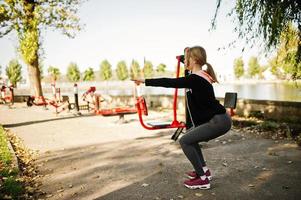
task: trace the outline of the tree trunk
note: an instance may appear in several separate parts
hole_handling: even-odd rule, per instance
[[[38,65],[38,61],[37,61],[32,64],[29,64],[28,67],[28,71],[30,83],[30,88],[31,94],[37,97],[42,96],[43,96],[43,93],[41,84],[40,75],[40,71]]]

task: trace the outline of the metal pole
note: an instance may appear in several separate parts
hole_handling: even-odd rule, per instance
[[[78,113],[79,113],[79,109],[78,96],[78,87],[76,83],[74,85],[74,96],[75,104],[75,108],[77,112]]]
[[[12,86],[9,87],[10,93],[11,105],[15,104],[14,103],[14,87]]]

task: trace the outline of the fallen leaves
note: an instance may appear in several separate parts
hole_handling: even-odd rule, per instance
[[[144,183],[140,186],[144,187],[148,187],[150,185],[146,183]]]
[[[229,164],[225,161],[221,164],[225,167],[229,166],[227,165]]]
[[[47,193],[46,198],[50,198],[53,197],[53,194],[48,194]]]
[[[25,147],[21,139],[15,135],[15,134],[10,131],[6,131],[6,134],[8,139],[11,143],[16,156],[18,160],[20,174],[20,176],[16,179],[22,183],[24,189],[25,189],[23,193],[20,198],[30,199],[34,198],[40,194],[42,194],[43,193],[39,190],[39,186],[42,184],[38,181],[41,176],[38,174],[38,170],[34,163],[37,152],[32,151]]]
[[[268,155],[275,156],[280,156],[275,152],[268,152]]]
[[[241,132],[251,133],[257,137],[269,138],[275,140],[275,143],[278,143],[278,140],[294,140],[300,147],[301,145],[301,137],[300,133],[301,127],[299,124],[293,123],[277,122],[266,120],[258,119],[253,117],[245,118],[247,117],[242,117],[234,116],[233,119],[234,128]]]
[[[195,193],[195,196],[200,197],[204,196],[203,195],[202,193]]]
[[[55,192],[59,193],[64,192],[64,189],[60,189]]]
[[[93,179],[97,179],[101,177],[98,175],[92,177]]]

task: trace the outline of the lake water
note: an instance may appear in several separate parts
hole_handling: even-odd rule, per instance
[[[298,85],[293,83],[291,84],[281,82],[275,83],[271,83],[265,82],[263,83],[245,83],[247,84],[230,83],[214,84],[214,88],[216,97],[224,97],[226,92],[235,92],[238,94],[238,98],[246,99],[269,100],[284,101],[288,101],[301,102],[301,84],[299,83]],[[171,95],[174,93],[174,89],[157,87],[142,87],[142,93],[145,95],[152,95],[167,94]],[[133,94],[133,87],[129,86],[121,90],[113,88],[108,90],[99,90],[100,93],[106,93],[110,95],[129,95]],[[179,96],[184,95],[183,89],[179,89]]]
[[[257,83],[249,84],[230,84],[216,85],[214,88],[217,96],[221,97],[225,95],[223,94],[228,91],[233,92],[237,92],[238,94],[238,98],[246,99],[269,100],[286,101],[290,101],[301,102],[301,85],[299,84],[297,88],[297,86],[293,84],[277,83]]]
[[[245,99],[269,100],[301,102],[301,82],[296,83],[274,82],[247,82],[245,83],[228,83],[214,84],[214,88],[216,97],[224,97],[226,92],[237,92],[238,98]],[[119,95],[126,95],[128,96],[133,95],[134,87],[134,83],[131,81],[111,81],[107,82],[83,82],[79,83],[79,95],[83,94],[90,86],[96,86],[97,92],[101,94],[106,94],[114,96]],[[157,87],[148,87],[142,86],[142,94],[147,95],[158,95],[163,94],[174,95],[174,89]],[[70,96],[73,95],[73,83],[58,83],[57,86],[61,88],[62,94]],[[51,93],[50,85],[43,85],[44,94]],[[183,89],[179,89],[179,96],[184,95]]]

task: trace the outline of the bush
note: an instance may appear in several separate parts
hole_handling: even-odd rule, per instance
[[[249,117],[254,117],[258,119],[264,119],[264,114],[260,111],[251,111],[249,115]]]
[[[279,129],[280,125],[278,123],[271,121],[263,121],[260,125],[259,127],[265,131],[273,131]]]
[[[1,195],[11,196],[13,199],[17,199],[19,195],[21,195],[23,191],[23,189],[20,183],[16,180],[15,176],[11,176],[9,177],[3,181],[3,184],[0,189],[0,198],[3,199],[4,199],[4,196]]]

